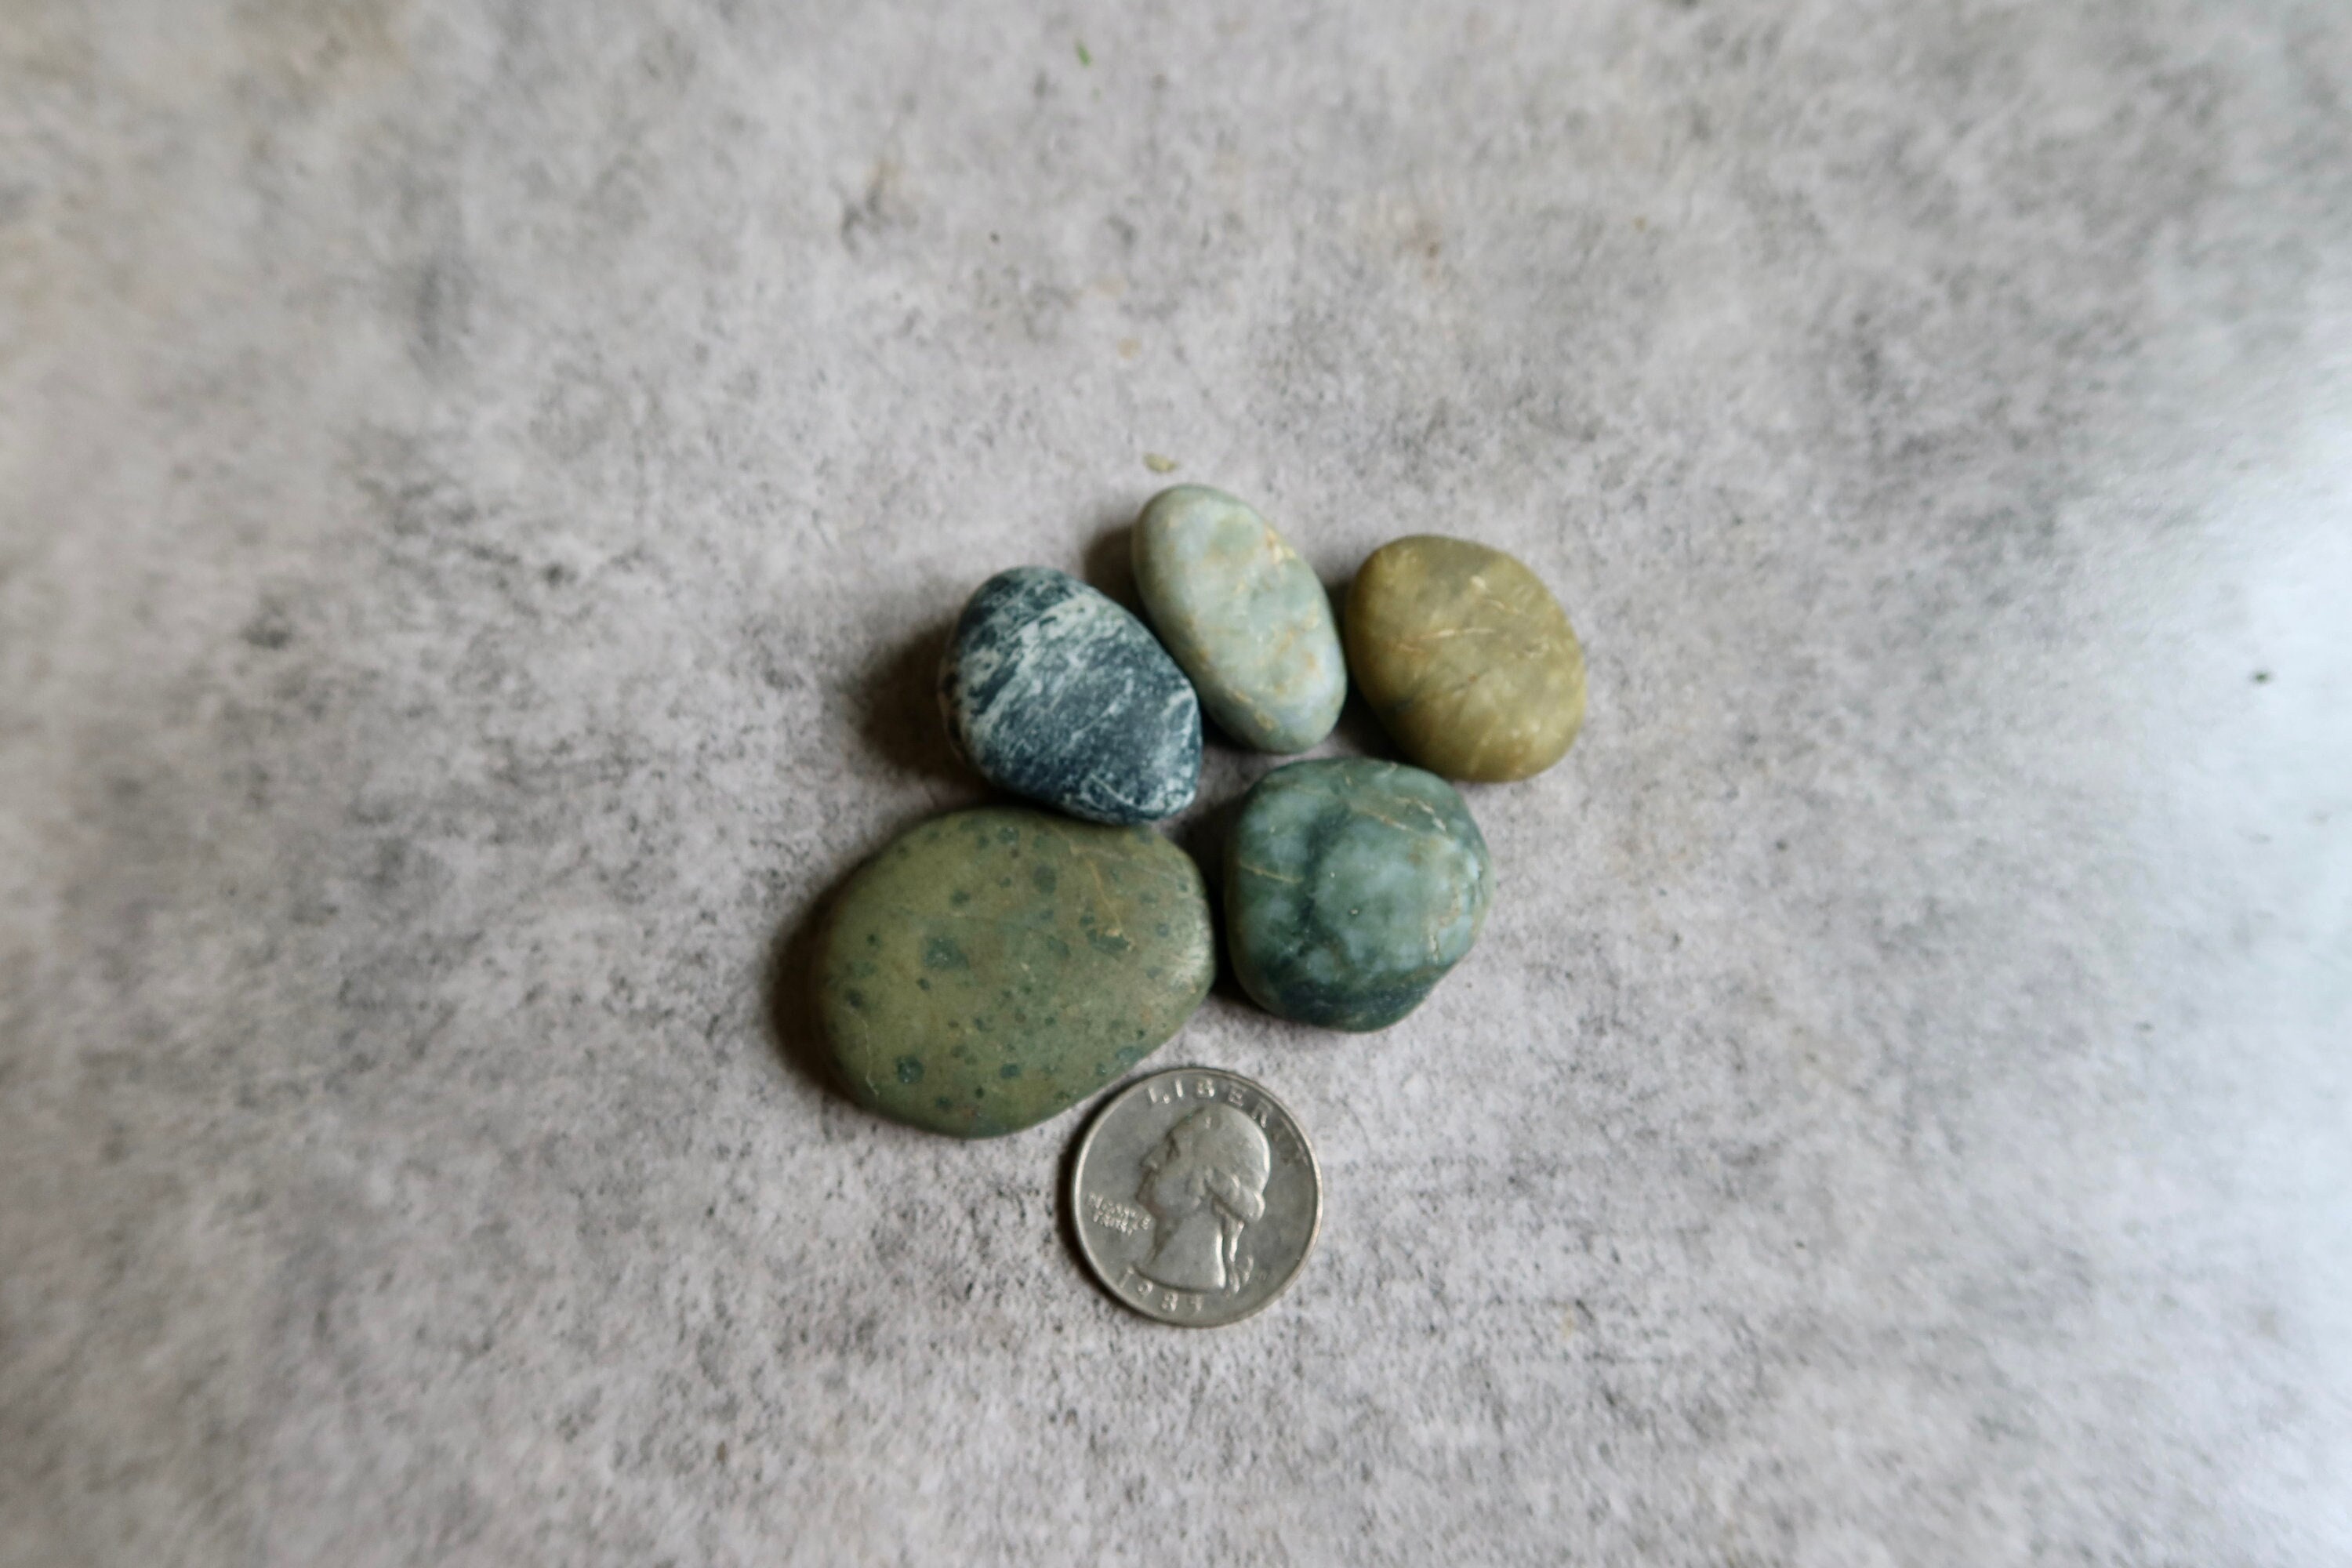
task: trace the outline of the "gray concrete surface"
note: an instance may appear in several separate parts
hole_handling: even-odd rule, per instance
[[[0,51],[0,1563],[2334,1564],[2352,1558],[2352,12],[2339,3],[1353,5],[450,5],[353,0],[11,5]],[[1324,1244],[1295,1294],[1245,1328],[1192,1336],[1130,1318],[1090,1287],[1059,1236],[1055,1180],[1079,1119],[969,1147],[876,1123],[807,1071],[790,963],[823,891],[898,826],[979,794],[944,756],[924,692],[939,630],[973,583],[1019,561],[1118,576],[1112,531],[1158,483],[1145,453],[1257,500],[1335,584],[1385,537],[1452,530],[1514,550],[1555,584],[1588,643],[1593,718],[1555,773],[1472,795],[1502,877],[1485,942],[1417,1016],[1370,1039],[1284,1028],[1223,993],[1164,1055],[1261,1076],[1316,1130],[1331,1189]],[[1188,847],[1262,764],[1219,750]]]

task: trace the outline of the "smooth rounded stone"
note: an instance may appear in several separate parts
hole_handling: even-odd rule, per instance
[[[1242,986],[1269,1012],[1297,1021],[1359,1032],[1386,1027],[1411,1013],[1475,942],[1493,898],[1493,874],[1489,852],[1460,795],[1444,780],[1416,768],[1366,758],[1294,762],[1264,776],[1245,799],[1229,840],[1225,870],[1225,914],[1229,952]]]
[[[1150,829],[1087,825],[1022,807],[991,807],[955,813],[914,828],[860,868],[835,901],[818,940],[815,965],[819,1015],[840,1074],[855,1099],[885,1116],[962,1138],[1003,1134],[1034,1124],[1106,1086],[1174,1035],[1202,1000],[1213,977],[1213,938],[1202,878],[1191,858]]]
[[[1242,500],[1208,486],[1180,485],[1162,491],[1146,505],[1131,534],[1136,584],[1151,625],[1195,687],[1208,713],[1235,740],[1260,750],[1286,753],[1307,750],[1330,733],[1346,698],[1347,670],[1328,596],[1312,569],[1266,521]]]
[[[1092,822],[1132,825],[1165,817],[1190,804],[1197,786],[1202,748],[1199,704],[1192,684],[1140,621],[1103,595],[1058,570],[1024,566],[998,574],[977,589],[961,613],[940,668],[940,699],[951,739],[975,768],[996,785]]]
[[[1449,778],[1480,782],[1524,780],[1551,766],[1568,752],[1584,719],[1587,683],[1582,653],[1564,610],[1534,573],[1508,554],[1469,542],[1424,534],[1382,545],[1364,564],[1350,587],[1346,611],[1346,642],[1351,671],[1377,715],[1409,758]]]

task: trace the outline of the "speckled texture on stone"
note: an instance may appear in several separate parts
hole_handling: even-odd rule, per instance
[[[1201,712],[1194,689],[1151,634],[1134,616],[1093,588],[1054,568],[1020,567],[998,573],[972,594],[954,628],[940,670],[940,708],[958,751],[985,777],[1001,787],[1089,821],[1118,825],[1158,821],[1189,805],[1198,784],[1202,751]]]
[[[2352,1053],[2351,700],[2352,10],[2338,0],[1240,5],[541,4],[26,0],[0,32],[0,1562],[47,1564],[1210,1564],[2336,1568],[2352,1558]],[[1331,1197],[1314,1261],[1275,1310],[1232,1332],[1154,1331],[1096,1290],[1058,1238],[1054,1137],[955,1142],[874,1118],[772,1043],[765,977],[844,877],[906,826],[982,795],[945,751],[929,690],[944,631],[971,586],[1013,562],[1063,565],[1112,591],[1154,452],[1254,500],[1333,584],[1390,537],[1454,531],[1507,549],[1554,586],[1588,644],[1594,709],[1569,759],[1527,784],[1465,790],[1502,880],[1475,955],[1395,1029],[1352,1038],[1283,1025],[1220,989],[1160,1056],[1259,1078],[1314,1134]],[[1212,865],[1220,813],[1271,761],[1216,745],[1176,839]],[[1355,713],[1329,747],[1386,752]]]
[[[1565,755],[1581,727],[1588,701],[1583,653],[1564,610],[1536,574],[1508,554],[1472,541],[1421,534],[1391,542],[1371,554],[1349,584],[1346,639],[1350,668],[1371,709],[1410,759],[1451,779],[1496,783],[1522,781],[1553,766]]]
[[[1437,775],[1402,764],[1362,758],[1309,760],[1278,768],[1259,780],[1245,797],[1229,834],[1224,874],[1227,949],[1243,988],[1270,1012],[1303,1023],[1358,1032],[1388,1028],[1414,1010],[1474,945],[1493,901],[1495,879],[1489,851],[1459,793]]]
[[[1304,752],[1327,738],[1339,718],[1348,691],[1348,670],[1328,594],[1313,570],[1272,525],[1245,502],[1210,487],[1182,484],[1163,491],[1148,502],[1134,527],[1130,552],[1136,584],[1155,632],[1194,684],[1204,708],[1232,739],[1278,754]]]
[[[961,1137],[996,1136],[1032,1126],[1106,1087],[1175,1034],[1205,996],[1214,973],[1214,942],[1202,874],[1187,855],[1149,828],[1098,826],[1030,810],[996,807],[948,814],[907,833],[859,870],[829,908],[814,963],[823,1026],[843,1082],[860,1102],[906,1123]]]

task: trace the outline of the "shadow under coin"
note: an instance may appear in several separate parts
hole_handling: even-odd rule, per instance
[[[1056,1230],[1070,1265],[1089,1286],[1101,1289],[1099,1279],[1085,1257],[1079,1237],[1076,1184],[1080,1152],[1085,1145],[1086,1135],[1123,1085],[1124,1081],[1098,1096],[1065,1142],[1056,1168],[1055,1197]]]

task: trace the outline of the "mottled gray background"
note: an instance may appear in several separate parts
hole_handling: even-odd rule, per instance
[[[0,3],[0,1563],[2342,1564],[2352,1542],[2352,7],[2304,4],[1693,3],[961,5]],[[979,793],[944,756],[924,688],[941,623],[984,574],[1025,561],[1118,578],[1114,529],[1155,486],[1146,452],[1259,501],[1334,584],[1385,537],[1433,528],[1507,546],[1554,584],[1588,643],[1592,719],[1568,763],[1534,784],[1472,792],[1502,879],[1484,944],[1418,1016],[1372,1038],[1295,1030],[1221,994],[1163,1056],[1262,1077],[1319,1137],[1329,1223],[1301,1285],[1262,1320],[1208,1336],[1147,1325],[1093,1289],[1059,1237],[1055,1180],[1080,1117],[969,1147],[875,1122],[810,1075],[788,974],[822,893],[898,827]],[[1219,750],[1187,845],[1264,763]]]

